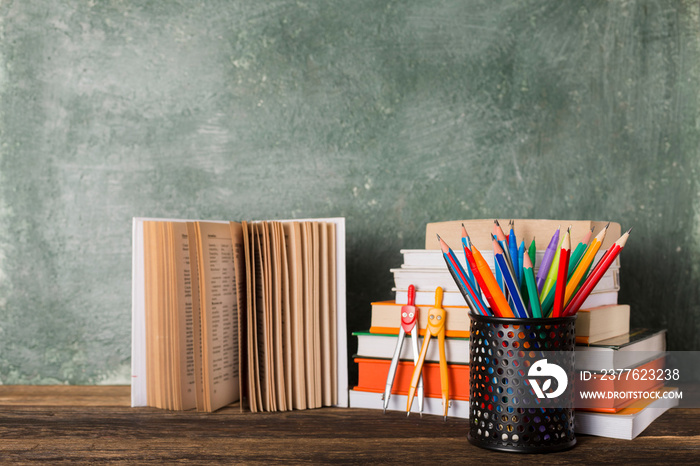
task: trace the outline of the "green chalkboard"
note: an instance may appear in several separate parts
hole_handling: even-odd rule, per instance
[[[401,264],[399,249],[423,247],[425,222],[467,218],[570,218],[612,220],[635,229],[622,258],[620,302],[632,304],[632,325],[667,329],[670,349],[700,350],[700,201],[698,183],[700,159],[700,7],[697,1],[369,1],[73,1],[30,0],[0,2],[0,383],[129,383],[132,216],[220,219],[241,219],[340,216],[347,217],[348,329],[367,329],[371,301],[392,298],[390,268]]]

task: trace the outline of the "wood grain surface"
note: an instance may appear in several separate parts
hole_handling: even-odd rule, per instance
[[[281,413],[241,413],[236,404],[214,413],[171,412],[149,408],[129,408],[129,387],[122,386],[0,386],[0,461],[26,463],[111,462],[146,463],[150,462],[241,463],[249,464],[278,462],[291,463],[456,463],[469,464],[482,461],[569,464],[665,462],[671,464],[696,463],[700,448],[700,409],[675,409],[664,414],[634,441],[627,441],[578,435],[578,445],[570,451],[545,455],[521,455],[493,452],[470,445],[466,439],[468,420],[428,416],[421,417],[372,410],[331,408]]]

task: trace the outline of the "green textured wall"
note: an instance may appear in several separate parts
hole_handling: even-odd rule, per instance
[[[631,303],[633,326],[668,327],[671,349],[700,349],[700,194],[700,7],[697,1],[336,1],[2,1],[0,7],[0,383],[129,383],[131,216],[237,219],[347,216],[349,329],[356,330],[369,326],[369,301],[391,298],[392,277],[388,269],[401,263],[399,248],[422,248],[425,222],[465,218],[587,218],[615,220],[635,230],[623,254],[621,302]]]

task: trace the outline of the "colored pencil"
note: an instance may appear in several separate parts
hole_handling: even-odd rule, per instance
[[[554,256],[552,260],[551,265],[546,277],[544,284],[540,293],[540,298],[541,302],[545,299],[547,295],[553,288],[556,281],[557,276],[558,272],[559,260],[561,249],[561,242],[559,246],[556,250]]]
[[[541,292],[551,266],[552,260],[556,252],[556,249],[559,243],[560,227],[558,227],[551,239],[545,251],[544,256],[537,273],[536,278],[536,282],[539,296]]]
[[[571,257],[569,263],[568,277],[570,278],[575,270],[577,266],[579,261],[585,252],[592,236],[593,228],[591,228],[586,234],[583,239],[579,243],[571,254]]]
[[[439,235],[437,237],[440,244],[447,267],[471,310],[473,314],[482,315],[489,315],[485,305],[482,301],[479,295],[475,292],[474,287],[470,282],[465,271],[457,259],[454,253]]]
[[[520,263],[518,260],[518,248],[517,239],[514,230],[514,222],[515,221],[511,220],[510,225],[510,229],[508,237],[508,246],[511,263],[512,266],[511,271],[515,279],[516,283],[520,284]]]
[[[530,263],[533,264],[533,276],[534,274],[534,265],[536,261],[536,245],[534,237],[531,242],[526,254],[530,257]],[[521,292],[523,296],[524,301],[529,301],[529,291],[526,284],[524,279],[521,284]]]
[[[592,271],[571,301],[566,307],[563,315],[566,316],[574,315],[580,308],[586,299],[624,247],[632,229],[630,229],[617,240],[605,254]]]
[[[556,283],[555,286],[555,293],[552,314],[554,318],[560,317],[563,311],[566,286],[568,271],[568,265],[571,251],[570,232],[570,228],[565,234],[560,251],[558,270]]]
[[[505,284],[508,289],[510,296],[514,305],[513,307],[518,317],[523,318],[527,318],[528,316],[515,278],[509,269],[502,249],[495,238],[493,238],[494,261],[497,268],[500,268]]]
[[[542,314],[539,301],[532,263],[530,259],[529,255],[525,255],[523,261],[523,269],[524,281],[527,287],[532,317],[537,318],[541,318]]]
[[[495,309],[496,307],[494,303],[495,301],[491,294],[489,289],[481,275],[478,270],[478,266],[472,250],[474,248],[472,244],[472,247],[464,250],[467,261],[469,266],[472,271],[476,281],[481,289],[484,296],[489,304],[490,309],[492,314],[497,315]]]
[[[498,221],[499,220],[494,220],[493,235],[498,239],[499,243],[503,249],[507,249],[507,240],[505,235]],[[507,290],[504,284],[503,278],[500,269],[496,267],[495,270],[495,277],[501,291],[507,296]]]
[[[534,236],[533,238],[530,245],[528,249],[528,253],[530,260],[531,263],[533,267],[533,274],[534,272],[534,267],[536,260],[536,242]]]
[[[518,280],[519,285],[522,287],[523,281],[522,273],[524,254],[525,256],[525,244],[523,239],[518,249],[518,262],[519,266],[517,270]]]
[[[601,231],[591,242],[586,250],[569,280],[566,286],[566,291],[564,299],[564,306],[566,306],[571,299],[595,257],[604,240],[609,225],[608,223]]]
[[[475,277],[480,276],[482,281],[480,283],[483,292],[490,304],[492,312],[499,317],[516,317],[510,308],[504,295],[497,283],[489,265],[476,247],[472,244],[472,256],[476,269],[471,269],[474,271]]]
[[[469,236],[464,225],[462,223],[462,242],[463,248],[465,252],[465,259],[466,257],[466,249],[469,249],[471,252],[471,241]],[[475,277],[471,268],[467,262],[466,271],[470,278],[471,282],[474,287],[474,289],[479,296],[481,296],[481,290],[479,285]]]

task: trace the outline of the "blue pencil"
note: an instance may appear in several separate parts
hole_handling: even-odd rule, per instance
[[[522,240],[518,250],[518,258],[519,266],[518,270],[519,272],[518,277],[519,285],[522,289],[524,281],[523,274],[523,267],[524,267],[523,263],[525,252],[525,245],[524,240]]]
[[[520,280],[520,264],[518,261],[518,248],[517,241],[514,230],[514,223],[511,219],[509,235],[508,238],[508,245],[512,268],[512,271],[516,282],[519,286]]]
[[[463,248],[465,252],[465,260],[466,258],[466,249],[469,249],[471,252],[471,241],[464,225],[462,223],[462,242]],[[467,267],[466,271],[470,280],[474,287],[474,289],[479,296],[481,296],[481,290],[476,279],[473,274],[471,267]]]
[[[444,258],[453,277],[465,298],[472,309],[473,312],[482,315],[490,315],[490,314],[481,298],[481,296],[474,291],[474,287],[470,284],[466,273],[449,246],[438,235],[438,239],[443,253]]]
[[[510,293],[510,297],[512,300],[515,314],[522,318],[527,318],[528,316],[526,309],[521,296],[519,288],[516,283],[514,278],[509,269],[504,256],[503,251],[497,241],[493,240],[494,257],[496,264],[496,269],[500,269],[504,282]]]

